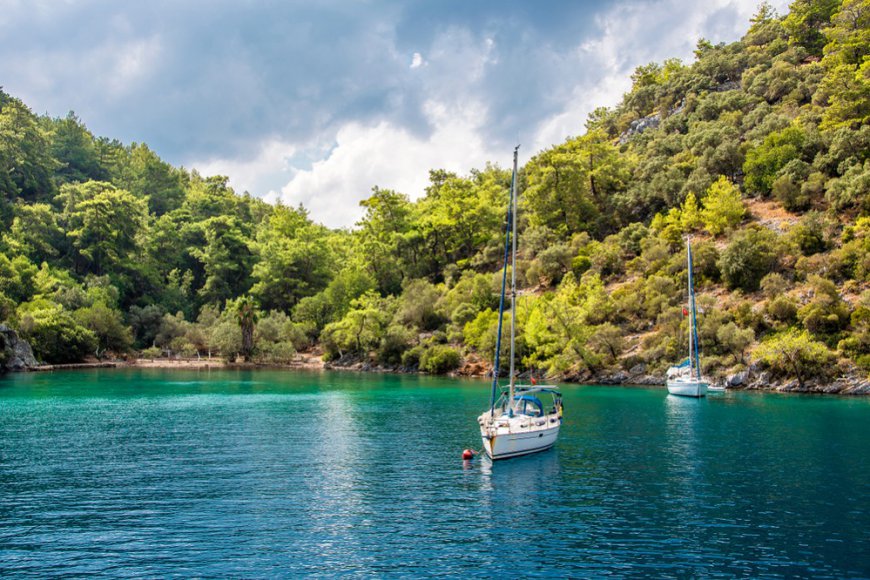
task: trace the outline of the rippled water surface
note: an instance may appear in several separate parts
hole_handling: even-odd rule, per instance
[[[17,375],[0,378],[0,575],[55,575],[265,577],[300,575],[413,576],[455,574],[462,576],[782,576],[841,577],[870,575],[870,399],[727,393],[698,401],[669,397],[663,389],[565,386],[566,418],[557,448],[537,455],[491,464],[488,460],[460,461],[463,447],[480,447],[475,418],[488,402],[488,386],[483,382],[400,376],[259,371],[104,371]]]

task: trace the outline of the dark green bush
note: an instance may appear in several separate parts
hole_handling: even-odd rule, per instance
[[[747,228],[736,233],[729,244],[723,251],[718,262],[722,277],[729,288],[753,291],[758,289],[761,279],[772,270],[778,260],[775,246],[776,236],[768,230],[760,228]]]
[[[61,309],[51,309],[39,310],[23,315],[20,324],[21,336],[30,343],[36,357],[41,360],[48,363],[66,363],[79,362],[90,354],[94,354],[98,345],[97,338],[93,332],[81,325],[67,312]]]
[[[424,350],[419,360],[420,369],[431,374],[444,374],[458,368],[461,360],[459,352],[451,347],[444,345],[434,345]]]

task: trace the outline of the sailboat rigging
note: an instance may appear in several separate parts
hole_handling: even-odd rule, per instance
[[[548,449],[556,443],[562,418],[562,406],[561,393],[551,386],[515,384],[516,323],[517,301],[516,276],[517,232],[517,164],[519,145],[514,151],[512,176],[505,234],[505,248],[498,322],[491,391],[490,408],[478,417],[484,451],[493,460],[520,456]],[[499,386],[498,380],[501,361],[501,344],[507,284],[507,273],[509,262],[511,266],[510,305],[511,314],[509,382],[507,388]],[[546,409],[541,399],[541,395],[549,395],[553,402]]]

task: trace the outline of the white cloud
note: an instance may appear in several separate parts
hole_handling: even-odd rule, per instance
[[[411,69],[415,69],[425,65],[426,64],[420,52],[413,53],[412,60],[410,66]]]
[[[373,186],[397,190],[414,198],[421,196],[428,183],[428,170],[439,168],[463,174],[476,167],[482,167],[488,160],[497,159],[498,152],[488,151],[480,137],[478,123],[485,116],[479,105],[467,105],[459,111],[441,103],[427,102],[425,108],[427,117],[434,128],[429,136],[419,137],[386,120],[367,127],[355,122],[346,124],[338,131],[335,146],[327,157],[314,163],[310,169],[297,171],[282,189],[281,200],[288,205],[304,204],[314,219],[332,227],[351,226],[363,215],[358,202],[369,196]]]
[[[255,156],[245,160],[216,158],[198,161],[193,161],[190,165],[198,170],[202,175],[223,175],[230,178],[229,183],[239,193],[246,191],[257,194],[262,194],[266,192],[263,197],[271,202],[279,195],[274,190],[275,184],[283,181],[292,171],[290,161],[298,151],[298,146],[278,139],[270,139],[263,144]]]

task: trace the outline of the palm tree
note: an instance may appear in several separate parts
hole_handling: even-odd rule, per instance
[[[242,334],[242,353],[245,362],[249,362],[254,348],[254,328],[257,321],[257,313],[256,306],[253,300],[247,296],[243,296],[236,301],[235,308]]]

